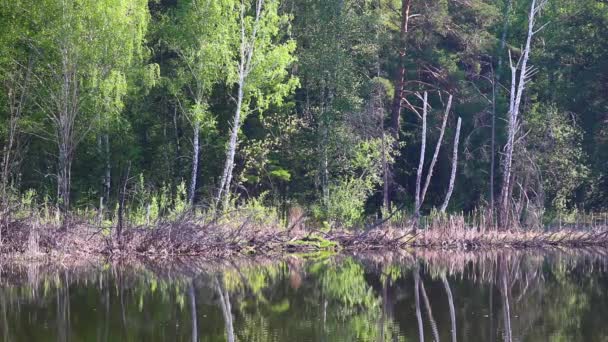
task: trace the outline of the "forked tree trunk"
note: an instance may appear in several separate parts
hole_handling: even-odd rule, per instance
[[[525,87],[528,79],[532,70],[528,68],[528,62],[531,49],[531,44],[533,36],[541,29],[535,31],[535,17],[545,5],[548,0],[532,0],[528,20],[528,27],[526,43],[521,57],[516,66],[510,57],[510,63],[512,79],[508,122],[507,141],[503,166],[503,178],[501,192],[501,204],[500,213],[501,225],[504,230],[511,223],[509,215],[510,191],[510,183],[512,176],[513,153],[516,136],[519,126],[519,119],[520,107]],[[517,70],[520,69],[519,80],[517,77]]]
[[[243,5],[241,8],[240,19],[241,31],[240,56],[238,70],[238,91],[236,107],[234,116],[224,168],[218,191],[216,198],[216,208],[222,205],[226,207],[228,203],[230,194],[230,188],[233,174],[234,162],[238,140],[238,133],[240,129],[243,102],[244,98],[244,90],[247,78],[251,69],[251,62],[255,47],[255,42],[259,25],[264,0],[256,0],[256,12],[251,37],[245,37],[245,9]]]
[[[443,118],[440,134],[429,168],[424,186],[421,195],[420,204],[424,203],[424,201],[434,170],[435,164],[436,164],[444,135],[448,117],[451,107],[453,98],[450,94],[446,109]]]

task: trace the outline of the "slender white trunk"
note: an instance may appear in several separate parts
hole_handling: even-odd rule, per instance
[[[415,194],[415,218],[416,224],[418,220],[420,215],[421,199],[421,182],[423,169],[424,165],[426,145],[427,116],[428,96],[427,92],[424,92],[423,103],[422,128],[422,137],[419,163],[417,171],[416,185]]]
[[[200,151],[199,143],[200,123],[195,117],[193,124],[193,143],[192,160],[191,179],[189,191],[189,202],[191,206],[194,205],[195,194],[196,190],[198,170],[199,156],[199,149]]]
[[[237,106],[234,117],[225,163],[222,177],[216,200],[218,206],[223,199],[223,205],[225,206],[229,199],[229,194],[232,177],[232,173],[234,166],[234,161],[238,140],[238,133],[240,126],[240,124],[243,96],[243,90],[245,79],[241,73],[239,80],[239,85],[237,101]]]
[[[503,177],[501,193],[501,224],[505,229],[509,223],[510,182],[512,175],[513,154],[516,135],[519,125],[519,117],[520,107],[525,87],[531,71],[528,67],[528,62],[531,49],[531,44],[534,34],[539,32],[534,30],[535,22],[535,17],[546,4],[546,0],[539,0],[538,5],[536,0],[532,0],[528,21],[528,29],[526,43],[520,61],[514,66],[510,57],[510,63],[512,78],[508,126],[507,143],[505,149],[505,154],[503,166]],[[520,69],[519,79],[517,79],[517,69]]]
[[[437,161],[442,142],[444,135],[448,117],[451,107],[453,98],[450,94],[446,109],[443,118],[440,134],[429,168],[424,186],[421,195],[420,204],[424,203],[424,201],[433,173],[435,165]]]
[[[452,162],[451,173],[448,190],[444,201],[441,207],[440,211],[445,212],[449,203],[454,187],[456,175],[458,159],[458,153],[459,141],[461,125],[461,118],[459,117],[458,119],[456,132],[453,149],[453,155]]]
[[[242,106],[244,98],[244,89],[248,75],[251,69],[251,62],[255,47],[255,43],[264,1],[262,0],[256,0],[256,12],[251,37],[246,37],[245,26],[245,6],[241,4],[240,23],[241,28],[240,57],[238,71],[239,80],[238,81],[238,93],[236,107],[227,152],[223,173],[216,198],[216,207],[219,207],[220,203],[226,206],[229,200],[231,183],[233,174],[234,162],[238,141],[238,134],[241,124]]]

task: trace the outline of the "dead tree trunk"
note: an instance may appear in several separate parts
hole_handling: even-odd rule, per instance
[[[459,141],[461,125],[461,118],[459,117],[458,119],[456,132],[453,149],[453,154],[451,172],[450,180],[447,194],[443,203],[440,210],[443,214],[445,212],[449,203],[454,187],[456,175],[458,159],[458,153]]]
[[[511,84],[511,90],[508,119],[507,143],[505,147],[505,152],[503,166],[503,178],[501,192],[500,214],[501,226],[505,229],[510,223],[509,211],[510,196],[509,191],[512,174],[513,154],[516,137],[520,122],[519,121],[520,106],[527,81],[534,72],[533,68],[528,67],[528,62],[531,49],[532,37],[545,26],[535,30],[535,19],[548,0],[532,0],[528,21],[528,27],[526,43],[522,55],[515,66],[509,52],[511,73],[512,77]],[[517,70],[520,69],[519,80],[517,77]]]
[[[448,102],[443,118],[440,134],[429,168],[424,186],[422,192],[420,201],[421,205],[424,201],[433,173],[435,165],[437,161],[442,142],[444,135],[448,117],[451,107],[453,98],[450,94]]]
[[[256,10],[251,37],[245,37],[245,8],[241,5],[240,22],[241,28],[240,55],[238,67],[238,91],[236,107],[231,131],[223,173],[216,198],[216,208],[221,204],[226,206],[229,200],[233,169],[238,140],[238,133],[240,129],[241,121],[242,108],[244,96],[244,90],[249,73],[251,70],[251,62],[254,51],[256,38],[264,2],[263,0],[257,0]]]
[[[415,224],[417,226],[420,214],[421,200],[421,182],[425,156],[426,144],[427,117],[428,97],[427,92],[424,92],[423,99],[422,131],[422,137],[419,163],[417,171],[416,185],[415,194],[415,210],[414,214]]]

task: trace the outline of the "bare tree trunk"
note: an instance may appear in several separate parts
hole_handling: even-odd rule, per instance
[[[533,36],[543,27],[535,31],[535,17],[544,6],[548,0],[532,0],[528,21],[528,29],[526,42],[523,54],[517,64],[513,65],[512,59],[510,57],[510,65],[512,77],[510,103],[508,122],[508,126],[507,143],[505,147],[505,154],[503,166],[503,179],[501,193],[501,206],[500,211],[501,225],[504,229],[509,225],[510,221],[509,214],[509,207],[510,197],[509,192],[512,173],[513,154],[516,135],[519,127],[519,115],[521,102],[526,84],[534,69],[528,67],[528,62],[531,49],[531,44]],[[520,68],[519,80],[517,80],[517,69]]]
[[[440,210],[443,214],[445,212],[449,203],[454,187],[456,175],[458,159],[458,153],[459,141],[461,125],[461,118],[459,117],[458,119],[456,132],[453,149],[453,154],[451,172],[450,180],[447,194],[443,203]]]
[[[236,106],[226,158],[222,177],[216,198],[216,206],[217,208],[223,200],[224,207],[228,204],[234,164],[234,160],[238,141],[238,132],[240,128],[242,107],[244,96],[244,89],[248,75],[251,69],[251,61],[254,51],[256,38],[264,0],[257,0],[256,12],[253,31],[250,38],[245,37],[245,7],[241,6],[240,20],[241,30],[240,55],[238,74],[238,93]]]
[[[198,171],[199,155],[199,151],[200,149],[199,144],[200,122],[195,118],[193,123],[194,127],[193,136],[193,147],[191,179],[189,191],[189,200],[190,206],[194,205],[196,187]]]
[[[400,45],[399,58],[399,68],[395,78],[395,90],[391,113],[391,130],[396,142],[398,141],[400,126],[400,114],[401,114],[405,84],[405,76],[406,72],[405,63],[405,59],[407,47],[406,42],[410,13],[411,0],[402,0],[401,5]]]
[[[417,171],[416,185],[415,194],[415,210],[414,214],[415,224],[417,226],[420,215],[421,199],[421,182],[423,169],[424,165],[426,145],[427,116],[428,96],[427,92],[424,92],[423,103],[422,128],[422,137],[419,163]]]
[[[450,94],[446,109],[443,118],[440,134],[429,168],[424,186],[421,195],[420,204],[424,203],[424,201],[433,173],[435,165],[437,161],[442,142],[444,135],[448,117],[451,107],[453,98]]]
[[[450,288],[449,283],[447,279],[445,274],[442,274],[442,281],[447,294],[450,314],[451,326],[451,330],[452,342],[457,342],[457,330],[455,310],[454,306],[454,302],[452,292]]]

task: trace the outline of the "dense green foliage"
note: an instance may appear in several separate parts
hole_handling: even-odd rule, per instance
[[[429,94],[426,168],[430,164],[449,93],[455,98],[422,213],[441,205],[448,188],[452,159],[452,143],[458,117],[463,119],[455,190],[449,209],[464,212],[491,205],[490,193],[499,194],[511,78],[508,52],[517,60],[526,39],[530,1],[488,0],[453,1],[441,0],[257,0],[17,0],[0,2],[0,151],[2,155],[2,201],[5,205],[27,191],[41,201],[78,209],[99,207],[102,196],[105,208],[115,208],[125,188],[132,208],[157,215],[169,214],[170,201],[186,207],[190,201],[205,208],[213,205],[224,172],[239,94],[243,92],[234,165],[229,168],[230,205],[239,205],[252,199],[287,214],[290,208],[301,207],[325,224],[357,225],[383,211],[383,188],[394,209],[412,208],[421,140],[421,92]],[[598,0],[550,0],[537,19],[538,27],[547,24],[533,39],[529,63],[535,67],[524,92],[513,160],[512,194],[514,210],[522,221],[534,223],[549,214],[608,209],[608,3]],[[400,70],[404,70],[403,97],[398,132],[391,131],[391,114]],[[240,65],[245,63],[249,47],[253,52],[244,84],[240,85]],[[496,115],[496,148],[491,150],[493,111]],[[402,5],[408,7],[407,33],[402,30]],[[496,157],[493,190],[490,177],[492,156]]]

